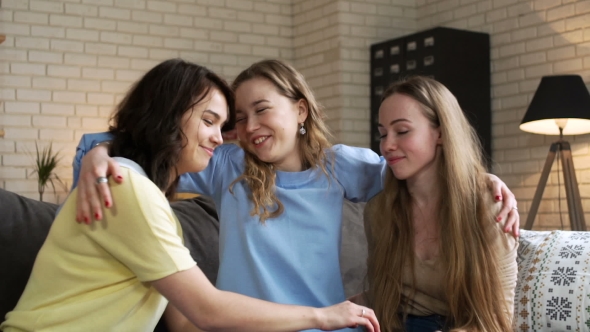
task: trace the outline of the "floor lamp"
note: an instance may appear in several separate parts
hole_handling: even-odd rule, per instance
[[[553,162],[557,152],[561,155],[563,173],[571,230],[586,231],[586,227],[583,210],[569,143],[563,139],[563,135],[576,135],[590,133],[590,95],[580,75],[562,75],[560,76],[546,76],[542,78],[519,128],[524,131],[538,134],[553,135],[559,135],[559,139],[551,145],[532,203],[524,229],[532,229],[534,221]]]

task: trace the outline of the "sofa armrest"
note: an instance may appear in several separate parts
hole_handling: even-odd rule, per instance
[[[26,285],[38,252],[44,242],[57,210],[57,205],[26,198],[0,188],[0,265],[2,269],[0,276],[0,320],[4,319],[6,313],[14,308]]]

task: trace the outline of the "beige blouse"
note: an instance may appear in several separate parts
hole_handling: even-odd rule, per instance
[[[413,295],[413,301],[409,301],[409,314],[420,316],[426,316],[436,314],[445,316],[449,316],[449,309],[445,299],[444,267],[441,262],[436,259],[428,260],[421,260],[416,255],[414,263],[415,288]],[[493,247],[499,254],[500,280],[509,311],[507,314],[512,318],[513,312],[516,281],[517,277],[517,265],[516,261],[518,242],[510,233],[500,232],[499,232]],[[365,221],[365,228],[370,249],[372,239],[370,239],[370,216],[373,205],[371,200],[366,206],[364,215]],[[409,265],[403,273],[404,292],[403,296],[407,298],[411,293],[411,287],[412,283]],[[496,225],[500,230],[503,226],[503,222]]]

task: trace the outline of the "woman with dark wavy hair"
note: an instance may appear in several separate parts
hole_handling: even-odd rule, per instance
[[[15,309],[7,314],[7,319],[0,327],[5,331],[153,331],[168,302],[188,319],[183,330],[193,329],[192,324],[205,330],[258,331],[289,331],[317,328],[329,330],[360,324],[367,326],[370,331],[380,331],[372,310],[347,302],[321,309],[271,303],[216,289],[197,266],[182,240],[182,231],[166,197],[174,192],[180,175],[203,170],[222,141],[221,128],[234,120],[232,92],[223,80],[204,67],[181,60],[168,60],[152,69],[134,85],[118,107],[109,131],[113,139],[109,150],[119,163],[125,182],[119,183],[105,177],[97,177],[96,184],[109,183],[113,199],[118,203],[105,211],[101,223],[88,226],[75,223],[77,201],[79,192],[72,192],[55,219],[48,236],[36,259],[28,284]],[[362,311],[366,314],[364,319],[357,314]]]

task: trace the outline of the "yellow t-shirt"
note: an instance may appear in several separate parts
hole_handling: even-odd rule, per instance
[[[167,304],[167,300],[152,287],[149,282],[192,268],[196,264],[183,244],[181,227],[164,195],[148,178],[127,168],[121,168],[125,180],[121,185],[109,180],[114,203],[111,209],[103,209],[104,219],[91,225],[79,224],[75,222],[76,192],[72,192],[54,222],[46,240],[37,257],[27,285],[15,309],[7,314],[7,319],[0,327],[5,331],[153,331]]]

